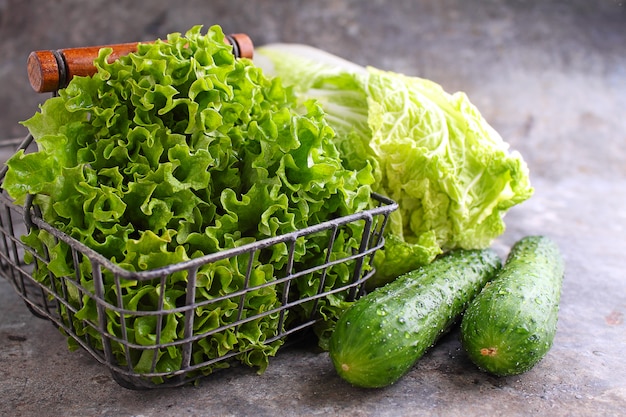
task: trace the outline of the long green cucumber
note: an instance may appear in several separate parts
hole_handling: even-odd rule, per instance
[[[474,299],[465,312],[461,324],[461,341],[469,357],[480,369],[499,376],[515,375],[528,371],[545,356],[552,346],[556,331],[562,282],[564,273],[564,262],[555,242],[544,236],[528,236],[518,241],[512,248],[502,269],[493,281],[486,285],[480,294]]]
[[[415,363],[458,318],[469,302],[496,273],[501,266],[501,260],[492,249],[478,250],[455,250],[427,265],[403,275],[359,299],[342,314],[337,323],[329,342],[329,353],[337,373],[348,382],[359,387],[382,387],[392,384],[405,374]]]

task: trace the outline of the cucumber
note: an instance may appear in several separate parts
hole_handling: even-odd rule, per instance
[[[461,342],[470,359],[482,370],[498,376],[516,375],[528,371],[545,356],[552,346],[556,331],[561,289],[564,272],[564,262],[556,243],[544,236],[528,236],[518,241],[512,248],[503,267],[494,280],[487,285],[468,307],[463,316],[461,324]]]
[[[458,318],[469,302],[496,273],[501,266],[501,260],[492,249],[477,250],[458,250],[452,251],[429,264],[401,276],[357,300],[339,317],[329,342],[329,355],[339,376],[355,386],[370,388],[383,387],[394,383],[408,371],[415,363]]]

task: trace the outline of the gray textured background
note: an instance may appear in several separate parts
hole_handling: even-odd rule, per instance
[[[517,1],[513,0],[367,1],[347,0],[303,1],[208,1],[0,0],[0,140],[16,138],[26,134],[18,122],[31,116],[46,96],[34,93],[27,82],[25,61],[29,51],[154,39],[199,24],[220,24],[226,33],[247,32],[258,45],[274,42],[297,42],[312,45],[356,62],[432,79],[451,92],[463,90],[513,148],[520,150],[528,162],[537,194],[507,215],[507,232],[493,244],[503,255],[520,236],[536,233],[549,234],[561,245],[567,263],[558,333],[552,351],[533,371],[519,377],[496,379],[476,371],[463,354],[454,332],[428,353],[404,379],[386,390],[367,391],[350,388],[336,377],[326,355],[307,348],[286,351],[271,362],[267,373],[260,377],[242,370],[228,371],[202,382],[199,387],[143,393],[124,390],[112,381],[106,370],[81,352],[67,353],[63,337],[49,324],[30,315],[7,281],[0,279],[0,415],[78,416],[91,415],[299,415],[402,416],[413,415],[484,415],[617,416],[626,406],[626,364],[623,358],[626,345],[626,258],[626,5],[620,0]]]
[[[611,133],[624,137],[626,118],[617,116],[617,110],[626,108],[626,7],[619,0],[533,1],[497,0],[463,1],[331,0],[315,1],[214,1],[190,0],[149,2],[93,0],[0,0],[0,139],[22,137],[26,130],[17,123],[30,117],[47,95],[36,94],[30,87],[26,73],[26,59],[30,51],[148,40],[165,37],[169,32],[184,32],[195,24],[220,24],[226,33],[245,32],[259,45],[274,42],[298,42],[315,46],[358,63],[432,79],[449,91],[464,90],[486,117],[514,147],[526,152],[531,163],[538,157],[537,174],[558,178],[582,170],[609,177],[626,172],[620,158],[623,154],[611,144],[602,144],[588,138]],[[564,154],[561,148],[564,141],[575,145]]]

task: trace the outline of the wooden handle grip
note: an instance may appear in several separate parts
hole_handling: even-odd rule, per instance
[[[27,62],[28,78],[33,89],[39,93],[52,92],[64,87],[75,76],[91,76],[97,71],[93,63],[102,48],[111,48],[112,52],[107,61],[112,62],[120,57],[136,51],[138,43],[119,44],[63,49],[54,51],[46,50],[30,52]],[[233,46],[233,53],[238,57],[252,58],[254,49],[251,39],[245,34],[238,33],[226,36],[224,41]]]

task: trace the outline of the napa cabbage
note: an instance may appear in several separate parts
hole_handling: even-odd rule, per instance
[[[301,101],[316,99],[325,111],[329,123],[337,133],[335,140],[346,165],[354,169],[372,167],[376,179],[374,190],[395,200],[400,209],[393,214],[384,249],[377,254],[377,284],[384,283],[405,272],[432,261],[438,255],[456,248],[472,249],[488,247],[505,229],[504,216],[508,210],[528,199],[533,193],[527,165],[519,152],[512,149],[486,120],[464,92],[448,93],[438,84],[430,80],[379,69],[371,66],[363,67],[310,46],[295,44],[269,44],[255,50],[255,61],[267,74],[281,79],[284,84],[292,86]]]

